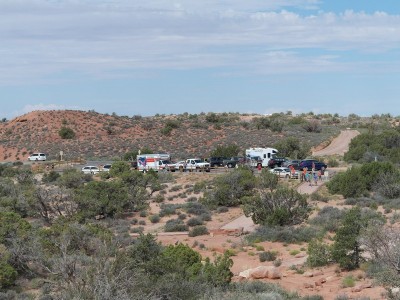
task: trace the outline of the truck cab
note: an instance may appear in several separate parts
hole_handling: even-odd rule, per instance
[[[191,158],[186,160],[186,170],[189,171],[203,171],[210,172],[210,164],[201,159],[197,158]]]

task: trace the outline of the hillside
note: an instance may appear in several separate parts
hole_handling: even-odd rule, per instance
[[[87,159],[114,158],[122,156],[124,153],[146,147],[151,149],[155,152],[168,152],[176,159],[191,156],[207,157],[212,150],[219,145],[238,144],[241,149],[260,146],[271,146],[279,140],[290,136],[295,137],[305,143],[315,146],[337,134],[346,122],[329,114],[315,116],[311,114],[294,117],[290,114],[276,114],[269,116],[229,113],[216,114],[212,113],[169,115],[158,115],[150,117],[132,116],[133,117],[102,114],[92,111],[58,110],[56,111],[35,111],[18,117],[12,120],[0,123],[0,160],[8,161],[25,160],[31,152],[38,151],[47,153],[50,159],[56,159],[58,154],[62,150],[66,159],[72,159],[83,157]],[[69,128],[75,133],[75,137],[71,139],[62,139],[58,131],[63,127]],[[307,130],[308,123],[318,126],[317,130]]]

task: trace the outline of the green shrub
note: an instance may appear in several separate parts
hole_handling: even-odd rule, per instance
[[[160,208],[160,212],[159,213],[160,217],[162,217],[176,214],[177,212],[176,210],[180,208],[181,206],[182,205],[172,204],[161,204]]]
[[[143,233],[144,229],[144,227],[140,226],[139,227],[131,228],[130,232],[133,233]]]
[[[190,202],[186,204],[184,208],[186,212],[186,213],[199,216],[200,215],[205,214],[209,214],[210,211],[209,210],[206,206],[201,203],[197,202]]]
[[[320,233],[315,228],[307,226],[293,227],[290,226],[278,227],[261,226],[256,229],[256,231],[246,236],[247,241],[250,243],[266,241],[277,242],[281,242],[290,244],[295,243],[308,242],[312,239],[316,237]]]
[[[327,203],[329,201],[328,197],[325,197],[318,192],[316,192],[311,194],[310,199],[313,201],[318,201]]]
[[[342,210],[335,207],[327,206],[325,206],[318,212],[317,216],[309,220],[308,222],[313,225],[321,227],[324,231],[326,231],[335,232],[340,225],[342,219],[345,212]]]
[[[151,222],[152,223],[158,223],[160,220],[160,216],[156,214],[155,215],[151,215],[149,218],[149,219]]]
[[[183,220],[187,218],[187,215],[182,213],[183,214],[179,214],[178,217],[180,220]]]
[[[286,225],[293,225],[302,223],[308,216],[311,209],[308,204],[306,197],[295,190],[285,187],[279,187],[277,190],[263,193],[259,196],[246,199],[243,209],[246,216],[250,216],[255,224],[268,225],[277,225],[281,226]]]
[[[329,264],[331,255],[330,254],[330,250],[329,245],[326,244],[321,241],[323,240],[318,239],[314,239],[309,242],[307,251],[308,257],[306,263],[308,266],[313,267],[311,268],[316,267],[325,266]]]
[[[60,174],[59,173],[54,171],[55,170],[51,170],[50,172],[44,174],[43,177],[42,181],[46,183],[48,183],[55,182],[60,176]]]
[[[326,184],[330,193],[335,194],[342,194],[345,198],[362,196],[366,192],[367,188],[366,179],[364,175],[361,171],[361,168],[357,167],[353,167],[344,172],[345,173],[340,173],[333,177],[333,179]]]
[[[255,186],[255,178],[250,169],[244,168],[238,168],[229,173],[225,175],[220,175],[216,177],[213,182],[214,189],[210,191],[206,191],[202,200],[203,203],[210,207],[215,208],[219,206],[226,206],[228,207],[240,205],[245,198],[253,195],[254,190]]]
[[[218,145],[215,149],[211,151],[210,156],[213,157],[233,157],[238,155],[240,151],[240,149],[238,145],[234,144],[229,144],[231,145]]]
[[[275,251],[265,251],[260,253],[259,254],[259,258],[260,262],[271,261],[275,261],[277,256],[277,252]]]
[[[189,237],[193,237],[203,235],[207,235],[209,233],[207,227],[203,225],[197,225],[199,226],[194,226],[189,232]]]
[[[362,259],[361,255],[363,251],[360,242],[359,237],[361,229],[367,226],[369,220],[372,220],[367,216],[363,215],[361,209],[358,207],[353,207],[352,209],[348,210],[344,216],[341,226],[338,228],[331,251],[332,257],[339,264],[342,269],[351,270],[358,268]]]
[[[332,168],[333,167],[338,167],[339,165],[339,163],[336,159],[332,158],[330,159],[329,159],[327,163],[328,167]]]
[[[223,213],[228,212],[229,209],[228,208],[224,206],[221,206],[217,208],[217,213]]]
[[[182,186],[180,185],[175,185],[170,188],[170,192],[173,192],[178,191],[182,189]]]
[[[58,131],[59,135],[62,139],[71,139],[75,138],[75,133],[71,128],[62,126],[59,132]]]
[[[154,198],[154,202],[159,203],[161,203],[165,201],[165,197],[163,195],[159,194]]]
[[[200,219],[205,222],[213,220],[212,219],[212,217],[210,213],[204,213],[200,215]]]
[[[17,278],[18,274],[14,267],[7,263],[3,261],[4,262],[0,262],[0,287],[3,289],[8,287],[14,284],[14,283]]]
[[[197,217],[193,217],[189,219],[186,223],[187,225],[191,227],[201,225],[203,225],[203,221],[199,218]]]
[[[166,222],[164,229],[165,232],[177,232],[188,231],[188,226],[184,224],[182,220],[178,219],[171,219]]]
[[[344,277],[342,281],[342,286],[345,288],[350,287],[354,287],[355,285],[355,280],[356,282],[355,278],[351,275],[347,275],[349,276]]]
[[[349,151],[345,153],[344,158],[346,161],[369,162],[373,161],[376,159],[383,160],[387,160],[396,163],[399,161],[400,153],[400,133],[398,130],[390,129],[391,130],[386,130],[378,134],[372,132],[360,134],[352,140],[349,147]]]

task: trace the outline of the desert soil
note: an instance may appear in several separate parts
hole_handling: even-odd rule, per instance
[[[162,233],[162,227],[166,220],[162,220],[159,224],[146,225],[145,231],[155,233],[159,241],[166,245],[181,242],[191,246],[203,256],[212,258],[218,254],[223,254],[227,249],[236,254],[231,257],[234,263],[231,269],[235,276],[233,280],[242,280],[237,276],[242,271],[260,266],[272,266],[273,262],[260,262],[258,256],[259,251],[254,247],[246,245],[245,234],[255,230],[258,225],[254,224],[251,219],[243,215],[241,208],[232,208],[227,212],[213,215],[212,220],[206,224],[210,234],[205,236],[189,237],[187,233]],[[276,251],[283,264],[277,268],[283,275],[281,279],[258,279],[276,283],[288,290],[297,292],[301,295],[321,295],[326,300],[334,299],[339,295],[346,295],[351,299],[365,297],[372,299],[383,299],[384,289],[380,287],[372,287],[356,292],[349,288],[342,287],[342,281],[345,276],[352,275],[357,279],[356,285],[372,283],[366,277],[364,272],[360,270],[349,273],[340,271],[338,267],[334,265],[312,270],[308,270],[302,275],[294,269],[302,267],[307,258],[307,244],[286,244],[274,242],[262,242],[257,245],[267,251]],[[352,130],[345,130],[331,142],[327,148],[319,151],[315,155],[342,155],[347,151],[350,140],[359,133]],[[207,174],[180,174],[176,179],[176,184],[185,185],[204,179]],[[310,195],[322,187],[324,183],[320,182],[318,186],[310,186],[305,183],[298,183],[297,189],[300,193]],[[329,203],[315,202],[311,204],[320,208],[326,205],[335,206],[339,203],[330,201]],[[156,213],[159,209],[158,204],[152,203],[152,212]],[[185,202],[181,199],[175,199],[172,203]],[[315,274],[312,278],[305,275],[311,272]],[[320,285],[316,283],[321,280],[326,282]],[[330,169],[331,175],[335,171]],[[294,255],[294,251],[299,252]]]

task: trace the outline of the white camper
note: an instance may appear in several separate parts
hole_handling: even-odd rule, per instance
[[[258,147],[254,148],[250,148],[245,150],[246,158],[251,162],[253,167],[258,167],[259,163],[263,167],[268,167],[268,163],[270,159],[278,153],[278,150],[274,148],[263,148]]]
[[[163,153],[165,154],[141,154],[137,155],[137,169],[140,171],[145,172],[149,170],[159,171],[162,170],[167,170],[168,166],[165,161],[170,161],[170,154]]]

